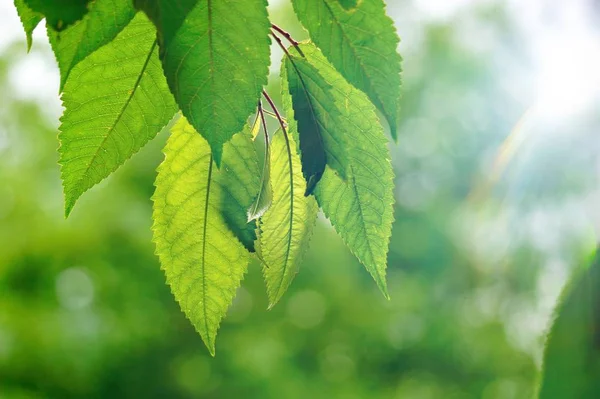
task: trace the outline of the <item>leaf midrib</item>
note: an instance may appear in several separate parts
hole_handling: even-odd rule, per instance
[[[207,317],[206,306],[206,280],[205,267],[206,245],[207,239],[206,235],[208,223],[208,216],[210,193],[212,177],[213,158],[212,153],[209,157],[209,165],[207,183],[207,188],[205,205],[204,212],[203,234],[202,239],[202,258],[201,262],[202,294],[203,318],[207,341],[211,344],[210,334]]]
[[[370,81],[372,77],[367,71],[364,65],[355,48],[352,43],[352,41],[339,21],[333,10],[329,4],[328,0],[322,0],[325,6],[335,22],[339,29],[344,39],[348,44],[348,46],[351,50],[355,58],[358,62],[357,63],[366,79],[365,85],[368,90],[373,93],[376,101],[380,107],[384,109],[387,114],[389,111],[382,101],[380,95],[378,91],[374,89]]]
[[[132,92],[129,95],[126,101],[123,105],[116,119],[108,130],[107,133],[100,144],[95,151],[82,175],[78,180],[78,185],[86,176],[87,178],[91,167],[94,163],[105,144],[114,131],[117,125],[121,120],[126,110],[129,106],[139,87],[145,71],[149,64],[152,55],[157,44],[157,40],[155,40],[152,45],[146,59],[134,84]]]

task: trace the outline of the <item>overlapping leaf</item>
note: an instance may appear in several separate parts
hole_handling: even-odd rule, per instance
[[[216,174],[225,173],[225,167],[220,171],[215,168],[209,144],[182,118],[174,128],[165,148],[165,160],[159,167],[153,199],[154,239],[161,264],[173,293],[184,312],[200,334],[213,356],[215,351],[215,337],[221,320],[231,303],[250,261],[249,253],[229,229],[222,215],[223,199],[229,197],[220,184],[215,184]],[[223,160],[228,156],[226,147]],[[236,154],[232,152],[232,163]]]
[[[158,133],[168,122],[177,110],[167,86],[158,57],[154,27],[143,14],[139,14],[112,42],[92,54],[74,68],[65,86],[62,98],[65,109],[61,122],[59,138],[61,143],[60,152],[61,175],[64,187],[66,213],[69,214],[77,199],[87,190],[109,175]]]
[[[257,196],[248,210],[247,215],[249,221],[253,221],[258,219],[264,215],[264,214],[272,204],[272,197],[273,197],[271,185],[271,152],[270,143],[266,133],[265,135],[265,154],[262,172],[261,171],[260,188]],[[251,137],[255,137],[253,131]]]
[[[539,393],[539,399],[570,398],[596,398],[600,392],[600,257],[597,253],[590,267],[578,272],[572,282],[565,291],[560,305],[557,309],[557,315],[548,337],[545,350],[543,375]]]
[[[315,191],[315,195],[319,204],[337,231],[353,253],[365,266],[371,274],[384,294],[388,296],[385,280],[385,274],[389,241],[393,219],[393,174],[383,129],[376,116],[374,107],[364,94],[346,82],[315,46],[311,44],[303,44],[301,48],[307,60],[332,87],[331,93],[335,100],[335,108],[340,114],[345,123],[336,127],[339,134],[346,138],[349,165],[346,181],[328,167]],[[284,97],[284,105],[292,131],[295,121],[289,117],[294,111]]]
[[[224,155],[221,169],[215,175],[214,183],[220,185],[221,190],[224,194],[222,198],[221,210],[225,221],[230,229],[249,251],[254,252],[254,245],[256,238],[256,221],[248,221],[247,212],[260,192],[260,172],[256,150],[252,141],[250,129],[247,125],[242,132],[235,135],[224,147]],[[194,130],[188,123],[188,130]]]
[[[273,136],[271,147],[271,182],[273,193],[273,200],[269,209],[261,219],[259,244],[261,257],[264,264],[263,272],[265,277],[270,306],[274,306],[289,287],[298,270],[302,257],[306,252],[318,211],[318,206],[313,196],[305,196],[306,184],[302,174],[301,163],[296,151],[292,136],[286,137],[281,131]]]
[[[57,59],[61,76],[61,90],[64,85],[73,67],[99,48],[113,40],[120,31],[131,21],[135,14],[135,10],[131,1],[113,0],[96,0],[91,3],[89,12],[78,22],[64,30],[58,31],[50,26],[48,28],[49,39]]]
[[[340,0],[293,0],[294,7],[299,19],[308,30],[311,38],[323,52],[328,59],[350,83],[367,94],[371,100],[385,116],[390,126],[392,136],[396,139],[399,113],[401,59],[397,52],[399,40],[392,21],[385,13],[385,5],[383,0],[364,0],[360,1]]]
[[[161,51],[164,69],[170,87],[183,113],[191,123],[209,142],[217,165],[220,165],[223,144],[243,128],[249,115],[254,111],[262,89],[266,85],[270,58],[269,23],[266,0],[247,0],[243,1],[211,0],[204,1],[188,0],[173,1],[169,0],[139,0],[137,4],[149,14],[158,27],[161,40]]]
[[[14,3],[18,14],[26,34],[27,42],[27,50],[29,51],[31,47],[32,43],[32,33],[39,23],[43,18],[42,14],[36,12],[30,8],[24,0],[15,0]]]
[[[61,30],[78,21],[88,12],[88,5],[93,0],[24,0],[32,10],[45,16],[47,21],[54,29]]]
[[[290,55],[284,59],[284,68],[282,68],[282,81],[285,87],[284,92],[290,92],[292,105],[299,135],[299,147],[302,159],[302,168],[307,184],[306,196],[312,192],[324,173],[326,164],[328,165],[345,178],[348,162],[344,140],[343,131],[348,128],[347,121],[336,108],[330,84],[324,80],[317,70],[307,60],[300,56]]]

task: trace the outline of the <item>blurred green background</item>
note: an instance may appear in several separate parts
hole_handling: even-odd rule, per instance
[[[56,136],[59,121],[58,74],[42,28],[37,28],[31,53],[27,56],[22,32],[11,2],[4,0],[0,8],[0,304],[0,398],[465,398],[503,399],[532,397],[540,365],[544,335],[557,297],[571,270],[592,251],[600,214],[597,210],[600,143],[594,138],[600,124],[598,65],[598,7],[594,1],[487,1],[387,0],[402,39],[400,50],[404,58],[403,119],[398,145],[390,143],[396,174],[396,216],[389,254],[389,284],[392,301],[385,301],[370,278],[322,217],[300,274],[281,302],[269,312],[258,263],[253,265],[219,333],[216,358],[212,358],[172,298],[153,252],[150,230],[152,184],[168,132],[164,132],[109,179],[85,195],[69,219],[64,221]],[[271,17],[300,39],[305,38],[287,1],[272,1]],[[272,92],[277,92],[280,52],[274,49]]]

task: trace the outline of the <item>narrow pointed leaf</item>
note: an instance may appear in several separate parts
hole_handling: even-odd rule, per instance
[[[119,32],[123,30],[134,17],[135,11],[131,1],[113,0],[96,0],[91,3],[89,12],[78,22],[64,30],[58,31],[50,26],[48,28],[48,35],[59,66],[61,77],[61,88],[62,90],[72,68],[92,53],[115,38]]]
[[[250,255],[228,227],[222,215],[223,198],[228,196],[219,184],[214,184],[217,172],[208,143],[182,118],[173,129],[164,151],[165,159],[159,168],[153,200],[153,231],[158,255],[169,285],[181,308],[199,333],[213,356],[215,352],[215,338],[220,323],[232,301],[250,261]]]
[[[219,167],[223,145],[236,133],[241,131],[251,113],[255,110],[262,88],[266,85],[270,60],[269,23],[266,0],[207,0],[203,1],[191,0],[178,1],[166,0],[138,0],[138,6],[145,10],[158,27],[164,70],[172,92],[184,115],[196,129],[210,144],[216,162]]]
[[[393,174],[387,142],[381,125],[378,120],[373,106],[365,94],[346,82],[315,46],[311,44],[302,44],[301,48],[306,57],[306,61],[315,67],[323,78],[331,84],[336,107],[345,123],[337,126],[340,134],[346,137],[349,165],[346,181],[328,167],[315,191],[315,195],[319,204],[345,243],[371,274],[384,295],[388,297],[385,279],[389,241],[393,219]],[[284,104],[292,132],[296,121],[288,115],[294,114],[284,92]]]
[[[302,57],[293,55],[284,59],[284,68],[282,68],[282,79],[285,83],[290,94],[299,136],[299,147],[302,160],[302,170],[307,183],[307,195],[312,192],[324,173],[326,163],[345,179],[348,162],[345,141],[342,134],[346,120],[343,119],[341,113],[336,109],[335,100],[331,92],[331,85],[325,81],[316,69]]]
[[[266,282],[270,308],[275,305],[288,288],[296,274],[303,256],[307,249],[318,211],[318,206],[313,196],[305,197],[306,183],[302,174],[301,163],[296,151],[292,136],[288,135],[288,143],[282,131],[274,135],[271,146],[271,183],[273,191],[273,201],[271,206],[261,219],[260,226],[260,253],[264,266],[263,271]]]
[[[43,15],[31,9],[24,0],[15,0],[14,3],[16,8],[23,27],[26,34],[27,42],[27,50],[29,51],[32,45],[32,33],[39,23],[44,17]]]
[[[246,126],[242,132],[235,135],[224,147],[222,168],[215,175],[214,183],[220,185],[220,190],[224,193],[221,206],[223,217],[228,227],[249,251],[254,252],[254,245],[256,238],[256,222],[247,220],[247,211],[259,193],[260,187],[260,169],[258,163],[258,156],[251,138],[250,128]],[[188,129],[193,129],[188,123]]]
[[[93,0],[24,0],[32,10],[45,16],[47,21],[54,29],[61,30],[78,21],[88,12],[88,5]]]
[[[556,318],[548,336],[545,351],[542,378],[539,394],[539,399],[570,398],[596,398],[600,390],[600,257],[597,252],[591,266],[577,270],[574,278],[565,290],[557,310]]]
[[[401,58],[397,52],[399,41],[393,22],[386,14],[384,0],[293,0],[294,9],[299,19],[309,32],[311,38],[323,52],[327,58],[350,83],[367,94],[371,100],[387,119],[391,130],[392,137],[396,138],[398,125],[401,77]]]
[[[61,120],[59,139],[61,143],[59,150],[62,177],[65,195],[65,209],[67,216],[78,198],[87,190],[108,176],[156,135],[169,121],[177,110],[165,81],[159,61],[153,26],[143,14],[139,14],[112,42],[92,54],[74,68],[65,86],[62,98],[65,110]]]
[[[252,139],[253,141],[256,140],[261,129],[261,123],[259,115],[257,114],[252,125],[251,132]]]
[[[270,179],[271,179],[271,164],[270,144],[268,140],[265,140],[265,156],[261,175],[259,192],[254,201],[248,210],[247,215],[248,221],[256,220],[263,216],[270,206],[272,202],[272,191]]]

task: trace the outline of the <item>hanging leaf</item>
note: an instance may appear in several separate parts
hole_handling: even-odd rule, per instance
[[[315,191],[315,195],[319,204],[345,243],[371,274],[384,295],[388,297],[385,279],[387,256],[393,218],[393,174],[387,142],[373,106],[365,94],[348,84],[313,44],[302,44],[301,47],[306,59],[332,87],[331,93],[335,100],[335,109],[339,120],[344,122],[337,125],[338,133],[346,139],[348,159],[347,178],[343,179],[328,166]],[[283,103],[290,122],[290,130],[294,131],[293,109],[283,96]]]
[[[331,85],[323,79],[317,70],[301,56],[290,55],[284,58],[284,68],[282,68],[282,82],[290,94],[299,137],[299,147],[302,159],[302,170],[307,183],[307,189],[305,195],[311,194],[324,173],[326,163],[345,179],[348,162],[343,132],[348,127],[346,121],[336,108],[335,100],[331,92]],[[297,53],[290,48],[290,53]]]
[[[360,1],[340,0],[293,0],[294,9],[299,19],[309,32],[311,38],[337,70],[353,85],[367,94],[373,103],[385,116],[390,126],[392,137],[397,138],[401,79],[401,58],[397,52],[399,41],[393,22],[386,14],[384,0],[364,0]]]
[[[50,26],[48,28],[48,34],[52,47],[57,59],[61,76],[60,88],[62,89],[73,67],[102,46],[110,42],[125,28],[135,15],[135,9],[130,1],[114,0],[96,0],[91,3],[89,12],[78,22],[64,30],[58,31]]]
[[[93,0],[24,0],[27,5],[35,12],[44,15],[48,23],[56,30],[61,30],[78,21],[88,12],[88,4]]]
[[[236,133],[241,131],[251,113],[255,110],[262,88],[266,85],[270,60],[269,23],[266,0],[218,0],[197,1],[189,0],[178,2],[170,0],[141,0],[137,5],[145,10],[158,27],[164,70],[172,92],[184,115],[196,129],[210,144],[216,164],[220,166],[223,145]]]
[[[27,42],[27,51],[31,50],[32,42],[32,33],[39,23],[44,17],[43,15],[39,13],[32,10],[27,4],[24,0],[15,0],[14,3],[16,8],[23,27],[26,34]]]
[[[87,190],[108,176],[157,134],[169,121],[177,110],[169,91],[160,65],[153,26],[143,14],[139,14],[112,42],[92,54],[75,67],[66,83],[62,98],[65,109],[61,122],[59,138],[61,145],[59,149],[62,179],[65,193],[65,213],[69,214],[78,198]]]
[[[235,135],[224,147],[224,151],[222,167],[218,172],[214,173],[214,184],[220,185],[220,190],[226,195],[222,196],[221,212],[228,227],[249,251],[253,252],[256,239],[256,222],[247,220],[247,211],[259,194],[260,186],[260,169],[258,163],[258,156],[251,137],[250,127],[246,126],[242,132]],[[189,131],[194,129],[187,121]]]
[[[247,215],[248,221],[256,220],[263,216],[270,206],[272,202],[271,174],[270,175],[271,168],[270,163],[271,155],[270,144],[267,136],[265,138],[265,154],[262,173],[261,172],[260,188],[256,198],[248,210]]]
[[[214,184],[217,172],[209,145],[192,127],[185,119],[181,118],[174,128],[165,148],[165,159],[159,168],[153,200],[154,240],[163,270],[173,293],[183,311],[195,327],[213,356],[215,352],[215,338],[220,323],[232,301],[250,261],[249,253],[229,229],[222,215],[223,198],[229,197],[220,184]]]
[[[271,146],[271,183],[273,191],[273,201],[269,209],[262,218],[260,224],[260,235],[259,242],[261,258],[264,264],[263,272],[265,277],[270,307],[274,306],[286,291],[296,274],[303,256],[307,249],[318,211],[318,207],[314,198],[303,196],[306,189],[306,183],[302,174],[302,166],[300,160],[295,151],[295,144],[291,135],[286,137],[282,131],[274,135]]]
[[[542,378],[539,393],[539,399],[570,398],[590,399],[598,397],[600,390],[600,258],[597,252],[590,266],[577,271],[574,278],[564,291],[553,325],[548,335],[545,351]]]

